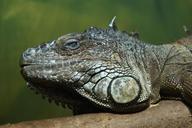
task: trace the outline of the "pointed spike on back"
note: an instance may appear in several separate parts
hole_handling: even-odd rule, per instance
[[[108,26],[109,26],[109,28],[114,30],[114,31],[118,30],[118,29],[115,23],[116,17],[115,15],[111,21]]]
[[[110,22],[108,26],[111,27],[113,27],[115,23],[116,16],[114,16],[112,20]]]
[[[184,32],[188,35],[192,35],[192,31],[191,30],[187,28],[188,27],[184,25],[183,28]]]
[[[129,35],[135,38],[139,39],[140,37],[139,33],[135,31],[134,32],[130,32]]]

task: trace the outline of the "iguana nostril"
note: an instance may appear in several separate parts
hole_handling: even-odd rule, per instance
[[[31,48],[29,49],[27,49],[21,56],[19,60],[19,63],[20,67],[23,67],[29,64],[29,60],[30,62],[33,54],[30,53],[33,53],[33,49],[31,52]]]
[[[22,60],[26,61],[30,59],[30,58],[36,54],[36,50],[34,48],[30,48],[28,49],[23,53],[21,57],[22,59]]]

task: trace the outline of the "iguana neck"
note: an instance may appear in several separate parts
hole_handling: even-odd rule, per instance
[[[144,92],[148,92],[151,93],[152,101],[152,102],[156,102],[158,100],[157,96],[158,97],[160,98],[159,93],[160,89],[165,90],[162,92],[166,92],[166,91],[170,92],[170,88],[173,88],[171,93],[174,97],[178,97],[182,91],[178,81],[180,81],[173,78],[175,78],[179,79],[180,71],[183,67],[178,64],[184,64],[187,62],[192,62],[191,51],[190,53],[189,46],[191,45],[185,45],[177,43],[172,44],[156,45],[148,44],[134,38],[130,38],[124,42],[119,44],[120,49],[118,52],[123,60],[124,64],[122,65],[125,65],[131,68],[133,72],[138,75],[139,78],[143,88]],[[173,86],[165,86],[171,84],[169,85],[173,84]],[[175,86],[174,84],[175,81]]]

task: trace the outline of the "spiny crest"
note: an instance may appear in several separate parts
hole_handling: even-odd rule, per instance
[[[111,29],[115,31],[118,30],[118,27],[117,27],[115,22],[116,18],[116,17],[115,15],[111,21],[108,26],[109,26],[109,29]]]
[[[95,27],[91,27],[86,30],[85,30],[84,34],[87,38],[97,40],[109,40],[107,41],[113,40],[113,41],[122,39],[129,36],[128,35],[126,32],[122,32],[118,30],[116,25],[115,23],[116,15],[111,21],[108,26],[108,28],[104,29]]]
[[[184,25],[183,28],[184,32],[189,36],[191,36],[192,34],[192,28],[188,28],[188,27]]]

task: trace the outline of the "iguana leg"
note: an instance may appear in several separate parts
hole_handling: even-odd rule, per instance
[[[178,72],[168,75],[162,83],[163,85],[161,87],[161,97],[165,98],[166,99],[178,99],[178,98],[182,99],[185,103],[190,105],[191,107],[192,105],[192,67],[190,66],[184,68]]]
[[[185,72],[181,77],[181,86],[182,88],[181,93],[183,101],[187,104],[191,106],[192,106],[192,66],[188,67],[188,68]]]

